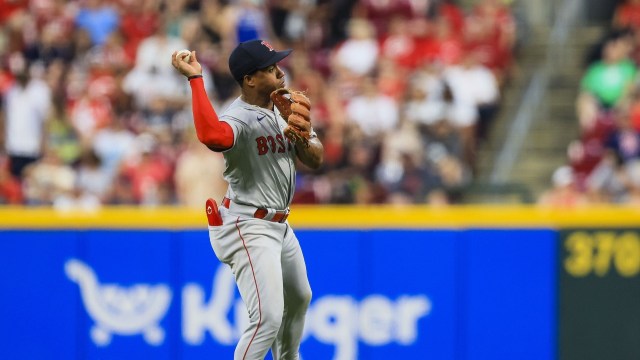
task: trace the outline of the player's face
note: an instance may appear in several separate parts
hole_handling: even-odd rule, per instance
[[[284,87],[284,77],[285,75],[281,68],[276,64],[274,64],[263,69],[259,70],[255,73],[256,88],[262,93],[269,94],[276,89]]]

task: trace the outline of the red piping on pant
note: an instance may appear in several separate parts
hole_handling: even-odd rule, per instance
[[[249,349],[251,344],[256,336],[261,324],[261,316],[262,318],[261,309],[261,304],[258,286],[252,261],[247,246],[238,226],[239,218],[238,218],[235,223],[239,235],[242,241],[243,245],[248,257],[256,290],[258,301],[259,320],[255,331],[247,347],[243,356],[243,360],[246,358]]]

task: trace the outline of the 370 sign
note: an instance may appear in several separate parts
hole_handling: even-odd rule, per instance
[[[563,261],[563,267],[568,274],[577,277],[583,277],[592,274],[602,277],[614,272],[623,277],[631,278],[640,274],[640,232],[629,230],[627,231],[576,231],[568,234],[564,242],[564,248],[566,252],[566,256]]]

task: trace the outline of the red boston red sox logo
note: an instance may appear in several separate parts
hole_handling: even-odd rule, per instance
[[[262,41],[261,44],[268,48],[271,51],[275,51],[275,49],[266,41]]]

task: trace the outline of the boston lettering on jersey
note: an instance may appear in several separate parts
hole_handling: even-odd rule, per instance
[[[266,136],[261,136],[255,139],[257,145],[258,155],[264,155],[270,152],[273,153],[285,153],[285,151],[291,151],[293,147],[291,141],[287,138],[285,138],[282,134],[278,134],[274,136],[270,135]]]

